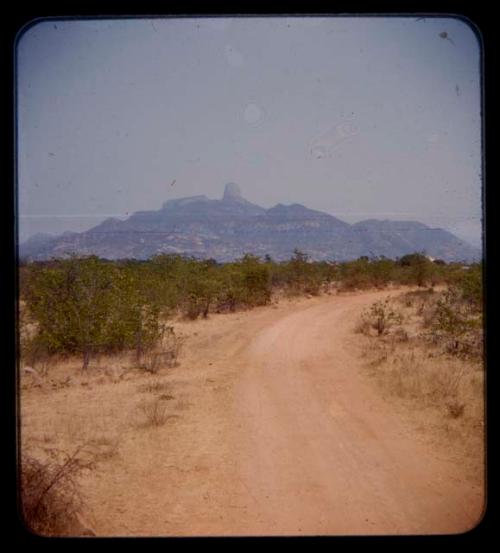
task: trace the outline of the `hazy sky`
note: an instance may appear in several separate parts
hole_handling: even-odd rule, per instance
[[[301,18],[165,19],[41,21],[24,32],[18,43],[18,191],[21,241],[37,232],[84,231],[109,216],[125,216],[135,211],[159,209],[166,199],[202,194],[219,199],[227,182],[237,182],[248,200],[268,208],[277,203],[298,203],[327,212],[349,222],[371,218],[418,221],[448,229],[477,246],[481,240],[481,204],[480,45],[470,26],[458,19],[374,18],[330,18]]]

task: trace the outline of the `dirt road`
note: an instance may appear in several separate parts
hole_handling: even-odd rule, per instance
[[[483,505],[482,490],[463,478],[459,468],[440,451],[429,449],[378,395],[361,371],[353,326],[362,308],[388,295],[386,291],[353,295],[328,296],[231,315],[212,316],[208,321],[181,324],[179,329],[190,335],[181,365],[170,375],[179,400],[171,424],[129,440],[123,447],[120,467],[115,466],[93,487],[96,528],[100,535],[321,535],[454,533],[469,530],[479,521]]]

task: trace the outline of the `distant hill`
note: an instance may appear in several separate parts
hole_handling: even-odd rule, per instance
[[[158,211],[138,211],[125,220],[110,218],[86,232],[76,233],[67,232],[59,236],[36,235],[20,245],[19,252],[23,259],[40,260],[72,254],[93,254],[110,259],[132,258],[145,259],[160,253],[176,253],[202,258],[211,258],[221,261],[230,261],[249,253],[263,256],[268,254],[277,261],[290,258],[295,248],[302,250],[315,260],[346,260],[366,256],[383,256],[394,258],[417,251],[425,251],[428,255],[448,261],[469,261],[481,258],[481,252],[443,229],[429,227],[419,222],[367,220],[351,225],[331,215],[296,204],[289,205],[279,204],[267,210],[244,199],[238,185],[230,183],[225,186],[223,199],[213,200],[203,195],[169,200]]]

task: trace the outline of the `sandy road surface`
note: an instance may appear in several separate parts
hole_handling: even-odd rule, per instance
[[[213,316],[210,320],[180,325],[191,334],[181,366],[171,375],[185,407],[167,427],[140,435],[122,448],[122,462],[90,487],[98,534],[111,535],[326,535],[451,533],[467,531],[479,521],[483,505],[482,489],[471,486],[454,463],[424,445],[383,401],[361,373],[352,328],[362,308],[388,295],[387,291],[324,297],[232,315]]]

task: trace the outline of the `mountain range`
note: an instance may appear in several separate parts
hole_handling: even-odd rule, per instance
[[[66,232],[58,236],[37,234],[19,245],[19,257],[30,260],[41,260],[73,254],[84,255],[92,254],[109,259],[121,259],[128,258],[145,259],[161,253],[175,253],[201,258],[212,258],[220,262],[234,260],[248,253],[263,256],[267,254],[277,261],[290,258],[296,248],[306,253],[314,260],[332,260],[341,261],[366,256],[382,256],[393,258],[423,250],[427,255],[447,261],[472,261],[480,258],[482,252],[443,229],[429,227],[419,222],[379,220],[372,219],[350,224],[326,213],[308,208],[300,204],[285,205],[280,203],[267,210],[244,199],[237,184],[229,183],[225,187],[222,199],[214,200],[202,195],[166,201],[160,209],[155,211],[137,211],[125,220],[110,218],[83,233]]]

